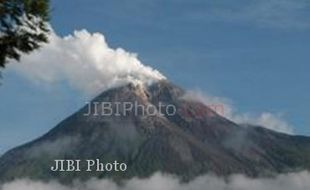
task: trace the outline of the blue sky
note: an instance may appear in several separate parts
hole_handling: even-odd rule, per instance
[[[259,113],[263,112],[282,113],[287,121],[293,126],[297,134],[310,135],[310,119],[309,115],[310,99],[310,89],[308,84],[310,67],[309,63],[310,53],[310,2],[306,0],[240,0],[232,1],[226,0],[216,1],[194,0],[190,1],[180,0],[134,0],[130,1],[118,0],[78,0],[72,1],[52,0],[52,26],[59,35],[71,34],[74,30],[85,29],[91,32],[100,32],[104,34],[110,46],[115,47],[121,47],[131,52],[137,52],[141,61],[159,70],[175,83],[188,89],[197,88],[214,95],[229,98],[240,112]],[[87,99],[85,95],[73,89],[67,84],[56,84],[52,89],[31,83],[17,73],[4,71],[4,77],[0,91],[1,104],[0,109],[0,154],[12,147],[28,141],[43,134],[84,104]]]

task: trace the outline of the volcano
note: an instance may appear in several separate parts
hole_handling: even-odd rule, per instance
[[[206,105],[198,101],[184,99],[185,91],[177,86],[165,80],[148,85],[137,84],[133,83],[105,91],[89,103],[95,106],[96,113],[89,114],[89,105],[85,106],[63,121],[50,131],[41,137],[33,141],[9,151],[0,158],[0,181],[5,182],[20,178],[28,178],[38,180],[58,180],[65,183],[69,183],[76,179],[86,180],[92,177],[100,178],[125,179],[136,177],[144,178],[150,176],[156,172],[160,172],[175,175],[184,180],[190,180],[198,176],[208,173],[220,176],[227,176],[231,174],[243,174],[251,177],[268,176],[275,174],[300,171],[310,169],[310,137],[294,136],[276,132],[259,126],[243,125],[237,124],[221,116]],[[98,159],[107,162],[112,162],[116,160],[127,164],[127,172],[88,172],[84,171],[78,172],[54,172],[50,169],[56,159]],[[153,108],[153,114],[145,114],[140,109],[136,112],[116,107],[117,103],[137,103],[141,106]],[[108,102],[112,105],[110,111],[117,113],[112,115],[103,114],[102,105],[97,102]],[[175,110],[171,110],[173,104]]]

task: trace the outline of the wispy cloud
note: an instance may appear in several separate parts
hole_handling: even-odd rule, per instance
[[[198,11],[194,11],[187,15],[190,19],[195,19],[211,21],[217,21],[252,24],[260,27],[285,28],[306,29],[310,28],[310,16],[309,12],[310,8],[310,1],[306,0],[255,0],[243,1],[245,0],[229,1],[225,0],[220,2],[208,3],[205,7],[206,9]]]
[[[307,0],[227,0],[214,1],[196,0],[176,0],[164,1],[160,0],[144,1],[141,0],[125,1],[114,0],[116,1],[106,2],[105,6],[101,7],[99,2],[95,12],[103,12],[111,18],[120,21],[133,23],[138,25],[142,25],[159,29],[163,29],[175,24],[187,27],[187,23],[198,23],[202,25],[209,24],[213,22],[225,22],[244,25],[243,24],[265,28],[292,29],[310,29],[310,2]]]
[[[242,124],[248,124],[260,126],[273,130],[289,134],[294,134],[294,128],[283,118],[283,114],[279,113],[273,114],[275,113],[264,112],[259,114],[247,113],[240,113],[237,108],[233,105],[231,100],[227,98],[218,97],[210,95],[199,90],[190,90],[185,94],[184,98],[201,102],[208,106],[219,114],[237,123]],[[215,108],[219,108],[222,107],[222,109],[213,109]]]

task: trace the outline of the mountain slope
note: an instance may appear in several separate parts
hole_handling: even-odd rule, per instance
[[[118,112],[122,115],[105,116],[93,114],[85,116],[88,111],[88,106],[86,106],[63,121],[41,138],[7,152],[0,160],[0,182],[25,177],[44,180],[57,179],[66,183],[78,178],[83,180],[92,177],[121,179],[135,177],[147,177],[158,171],[178,175],[184,180],[188,180],[200,175],[210,172],[218,175],[225,176],[234,173],[241,173],[253,177],[278,173],[310,169],[310,137],[292,136],[275,132],[258,126],[246,126],[238,125],[220,116],[205,105],[199,102],[190,101],[183,98],[185,92],[180,88],[166,81],[162,81],[148,86],[130,84],[104,92],[92,101],[92,105],[96,105],[96,102],[113,102],[113,112]],[[95,159],[99,158],[104,162],[111,162],[115,160],[126,163],[128,167],[127,172],[52,172],[50,169],[55,159]],[[145,114],[140,110],[128,112],[125,108],[118,110],[115,105],[116,102],[129,103],[156,107],[157,114]],[[175,114],[168,114],[169,105],[175,106],[177,111]],[[103,110],[98,104],[96,108],[99,113]],[[165,110],[164,114],[158,113],[161,109]]]

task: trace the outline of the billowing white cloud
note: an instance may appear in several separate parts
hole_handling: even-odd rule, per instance
[[[130,53],[121,48],[114,49],[109,47],[103,34],[97,33],[92,34],[84,30],[80,31],[75,31],[73,35],[62,37],[57,36],[53,31],[50,36],[50,42],[37,51],[30,54],[22,56],[21,63],[17,63],[9,64],[9,69],[13,70],[27,77],[33,82],[46,85],[64,82],[66,82],[75,88],[89,95],[94,95],[103,91],[109,88],[120,86],[129,82],[140,83],[151,83],[155,81],[165,79],[165,77],[160,72],[142,64],[138,59],[136,54]],[[250,114],[241,114],[237,112],[228,99],[221,98],[207,95],[198,91],[191,91],[186,94],[185,98],[195,99],[203,102],[225,117],[239,123],[245,123],[259,125],[282,132],[289,133],[293,133],[292,127],[286,122],[282,118],[280,114],[263,113],[257,116]]]
[[[75,31],[73,35],[62,37],[57,36],[53,31],[49,38],[50,42],[37,51],[27,55],[22,56],[20,63],[9,64],[9,68],[27,77],[37,83],[46,84],[54,84],[60,82],[68,82],[72,87],[92,95],[96,94],[109,88],[118,86],[128,82],[139,82],[148,83],[165,78],[160,72],[142,64],[138,59],[136,54],[128,52],[121,48],[114,49],[109,47],[103,34],[99,33],[92,34],[85,30]]]
[[[94,179],[84,182],[78,182],[71,186],[65,186],[55,182],[37,182],[29,180],[17,180],[3,185],[1,190],[74,190],[204,190],[208,189],[213,190],[270,190],[306,190],[310,189],[310,173],[306,171],[301,172],[279,175],[273,178],[267,178],[253,179],[240,175],[232,175],[226,179],[209,175],[199,177],[188,183],[181,183],[176,177],[160,174],[156,174],[147,179],[140,179],[134,178],[124,183],[124,185],[120,186],[109,180],[103,179],[102,180]]]
[[[206,94],[199,90],[193,90],[187,92],[184,97],[189,100],[199,101],[203,103],[208,106],[219,114],[237,123],[242,124],[248,124],[261,126],[269,129],[284,133],[290,134],[294,133],[293,127],[288,123],[283,118],[282,114],[275,114],[267,112],[264,112],[260,114],[242,113],[238,112],[229,99],[225,98],[218,97]]]

